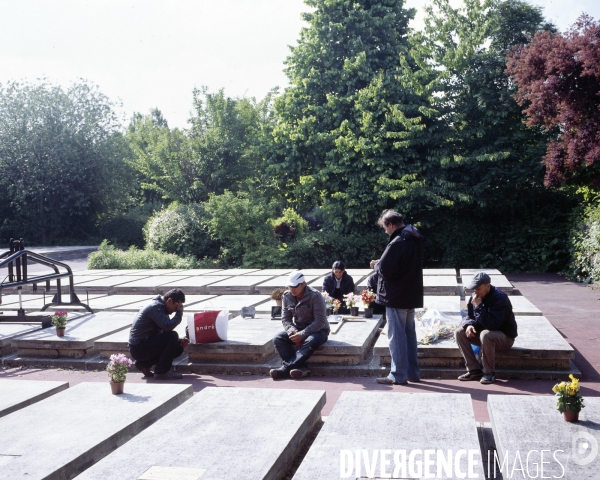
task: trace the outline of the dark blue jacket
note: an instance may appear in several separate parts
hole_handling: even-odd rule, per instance
[[[354,293],[355,285],[352,277],[351,277],[345,270],[341,279],[340,288],[342,296],[350,293]],[[323,291],[325,291],[331,296],[333,296],[333,293],[336,288],[336,280],[335,276],[332,272],[323,278]],[[344,297],[339,297],[338,300],[344,301]]]
[[[473,305],[470,298],[468,304],[468,317],[463,322],[463,327],[470,325],[474,326],[476,331],[479,333],[483,330],[500,330],[509,337],[513,338],[517,338],[517,326],[511,303],[506,293],[496,288],[492,285],[490,290],[486,296],[482,298],[482,303],[475,307]]]
[[[162,331],[169,332],[179,325],[182,320],[183,311],[177,311],[171,320],[167,312],[167,308],[162,297],[159,295],[148,304],[141,309],[136,316],[133,322],[129,338],[129,345],[136,345],[152,337]]]
[[[423,270],[422,266],[423,250],[423,237],[413,225],[407,225],[395,230],[390,237],[390,241],[375,268],[378,275],[377,303],[391,308],[410,309],[423,308]]]

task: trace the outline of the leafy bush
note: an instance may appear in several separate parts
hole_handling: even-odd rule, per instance
[[[292,208],[285,208],[283,214],[280,218],[270,220],[270,224],[278,238],[283,241],[287,241],[292,240],[305,234],[309,229],[309,222],[303,218]]]
[[[131,246],[143,247],[145,242],[143,233],[143,229],[149,217],[133,214],[124,214],[116,217],[103,224],[100,229],[101,238],[107,239],[112,244],[121,248],[127,248]]]
[[[209,261],[199,261],[192,257],[187,257],[183,258],[173,254],[151,249],[140,250],[133,246],[126,251],[120,250],[109,244],[105,239],[101,244],[98,251],[92,253],[89,257],[87,265],[88,269],[152,269],[175,268],[185,269],[214,267],[215,265]]]
[[[574,220],[569,239],[570,245],[570,262],[566,270],[562,273],[569,279],[588,283],[600,281],[600,201],[596,200],[595,202],[580,209]]]
[[[157,212],[149,219],[144,230],[147,248],[154,250],[158,250],[182,256],[192,256],[199,258],[214,256],[218,253],[218,247],[210,236],[207,224],[208,215],[203,204],[191,204],[187,205],[177,205]]]

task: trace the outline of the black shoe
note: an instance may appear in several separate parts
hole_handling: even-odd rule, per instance
[[[160,380],[175,380],[180,379],[184,376],[180,373],[170,370],[169,371],[163,374],[155,374],[155,379]]]
[[[496,380],[495,372],[492,372],[488,374],[484,374],[480,381],[481,384],[490,384],[495,382]]]
[[[139,371],[143,373],[144,377],[148,377],[149,378],[154,376],[154,374],[150,369],[149,367],[145,367],[138,364],[138,362],[135,362],[135,366]]]
[[[479,379],[483,376],[483,372],[480,370],[472,370],[474,371],[469,371],[466,373],[458,377],[459,380],[464,381],[470,381]]]
[[[270,375],[273,380],[287,378],[291,377],[290,376],[288,371],[282,367],[279,368],[270,370]]]
[[[306,367],[299,367],[294,369],[290,370],[289,374],[292,378],[297,379],[307,377],[311,373],[309,369]]]
[[[391,379],[388,377],[379,377],[381,378],[376,378],[376,382],[380,384],[387,385],[405,385],[409,382],[396,382]]]

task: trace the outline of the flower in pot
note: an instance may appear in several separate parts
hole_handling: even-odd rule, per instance
[[[325,301],[326,307],[326,315],[331,315],[333,312],[333,303],[334,299],[325,291],[324,292],[323,290],[322,295]]]
[[[555,385],[552,390],[558,398],[557,401],[557,408],[563,415],[566,422],[574,422],[578,421],[579,412],[585,407],[581,393],[580,394],[579,380],[571,374],[569,376],[572,381],[562,382]]]
[[[282,299],[283,295],[286,291],[286,289],[282,288],[278,288],[274,290],[270,293],[270,298],[275,301],[278,306],[282,306]]]
[[[342,301],[341,301],[338,299],[334,299],[333,298],[332,303],[333,312],[336,313],[338,312],[342,305]]]
[[[344,297],[346,304],[350,309],[350,312],[352,316],[358,316],[358,309],[359,311],[357,304],[360,300],[360,296],[356,295],[353,293],[349,293],[344,296]]]
[[[373,312],[371,307],[370,309],[370,304],[375,301],[376,296],[373,291],[369,290],[363,290],[361,293],[361,300],[364,306],[365,318],[372,318]]]
[[[110,360],[106,369],[109,375],[112,392],[114,394],[122,394],[124,390],[124,384],[128,370],[134,363],[124,354],[114,354],[110,356]]]
[[[65,328],[66,328],[68,312],[66,311],[56,311],[51,318],[51,324],[56,327],[56,334],[60,337],[64,336]]]

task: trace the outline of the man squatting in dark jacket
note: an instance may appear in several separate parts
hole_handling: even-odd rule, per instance
[[[182,322],[183,306],[185,295],[180,289],[172,289],[162,296],[158,296],[140,310],[134,319],[129,338],[129,348],[131,356],[136,361],[135,366],[147,377],[154,377],[160,380],[181,379],[183,374],[171,371],[173,360],[182,354],[184,348],[190,343],[187,338],[179,339],[178,333],[173,329]],[[151,370],[152,365],[157,365],[153,374]],[[170,319],[172,313],[176,314]]]
[[[377,382],[389,385],[420,381],[420,372],[417,355],[417,341],[415,325],[415,308],[423,308],[423,271],[422,267],[423,247],[423,237],[413,225],[405,225],[402,215],[392,210],[387,210],[382,213],[378,223],[390,237],[387,247],[379,260],[373,260],[370,265],[378,275],[377,303],[385,306],[388,325],[388,336],[391,359],[391,369],[388,377],[377,378]]]
[[[456,342],[465,360],[467,372],[457,378],[463,381],[481,379],[479,383],[486,384],[492,383],[496,380],[495,371],[495,351],[508,350],[512,347],[517,336],[517,326],[511,303],[507,294],[492,286],[490,277],[485,272],[478,272],[465,286],[468,290],[475,290],[468,303],[468,316],[463,322],[461,327],[455,331]],[[481,347],[483,366],[483,371],[473,351],[471,343]]]
[[[326,314],[326,308],[324,299],[321,293],[307,285],[302,272],[292,272],[289,276],[287,284],[288,288],[282,298],[282,321],[284,330],[276,335],[273,340],[275,346],[282,360],[282,364],[280,368],[270,370],[270,378],[277,379],[292,377],[296,379],[308,376],[310,372],[305,363],[313,353],[315,349],[327,341],[330,329]]]

